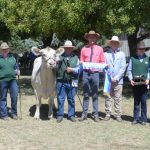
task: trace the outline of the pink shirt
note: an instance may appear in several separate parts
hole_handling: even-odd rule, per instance
[[[92,48],[93,46],[93,53],[91,62],[96,63],[104,63],[105,61],[104,55],[103,48],[97,45],[93,45]],[[80,57],[80,61],[83,62],[90,62],[91,50],[91,46],[87,45],[88,46],[83,47],[81,51]]]

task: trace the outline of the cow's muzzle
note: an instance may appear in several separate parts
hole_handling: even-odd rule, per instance
[[[56,65],[56,60],[54,58],[50,57],[44,61],[48,64],[49,68],[50,67],[54,68]]]

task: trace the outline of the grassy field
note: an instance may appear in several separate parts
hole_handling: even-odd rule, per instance
[[[90,118],[84,122],[79,122],[73,123],[69,121],[65,118],[62,123],[58,124],[55,118],[51,120],[47,120],[47,116],[48,110],[47,101],[45,100],[42,101],[43,104],[41,108],[41,120],[34,120],[33,116],[35,111],[35,98],[30,83],[30,77],[25,77],[20,80],[22,96],[22,104],[23,120],[19,120],[15,121],[10,118],[9,121],[0,120],[0,150],[79,150],[135,150],[150,150],[150,127],[148,123],[147,126],[136,125],[138,126],[131,126],[133,102],[131,92],[127,86],[124,91],[124,95],[122,104],[123,114],[123,122],[121,123],[116,122],[113,118],[108,122],[104,122],[102,119],[104,118],[104,98],[100,95],[100,116],[101,120],[100,123],[96,123]],[[77,116],[80,116],[82,109],[78,100],[76,97],[76,106]],[[92,110],[90,101],[89,118]],[[65,107],[65,112],[67,112],[67,101]],[[148,111],[148,116],[150,119],[150,113],[149,108]],[[148,108],[150,107],[150,101],[148,101]],[[9,96],[8,97],[8,101],[10,101]],[[10,103],[7,105],[10,106]]]

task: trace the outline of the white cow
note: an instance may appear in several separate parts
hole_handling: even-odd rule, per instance
[[[55,73],[56,63],[56,51],[48,47],[44,49],[38,50],[36,47],[32,48],[32,51],[39,54],[41,56],[35,59],[32,74],[32,78],[31,80],[32,84],[36,98],[37,102],[36,107],[36,111],[34,117],[34,118],[39,119],[40,113],[41,98],[47,99],[49,100],[48,102],[49,108],[48,117],[50,120],[53,116],[53,107],[55,94],[56,86],[56,77]]]

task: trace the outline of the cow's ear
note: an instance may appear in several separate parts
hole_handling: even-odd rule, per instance
[[[40,49],[39,49],[36,47],[32,47],[31,50],[33,54],[37,56],[40,55]]]
[[[64,48],[61,47],[57,49],[56,52],[57,55],[60,56],[64,53]]]

